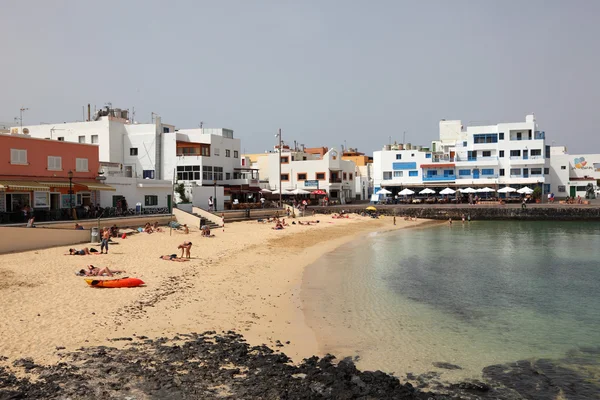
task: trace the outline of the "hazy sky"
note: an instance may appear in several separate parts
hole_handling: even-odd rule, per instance
[[[117,108],[136,108],[136,120],[148,122],[153,112],[180,128],[196,128],[202,120],[205,127],[233,128],[248,153],[273,147],[277,128],[283,128],[283,139],[311,146],[350,146],[369,153],[391,140],[401,142],[405,130],[407,142],[425,145],[437,137],[439,119],[461,119],[464,124],[524,121],[526,114],[533,112],[550,141],[567,145],[571,153],[600,152],[600,136],[595,129],[600,101],[600,0],[408,1],[259,0],[167,1],[44,1],[2,0],[0,4],[0,47],[3,57],[0,69],[0,121],[11,122],[22,105],[29,108],[24,117],[24,124],[81,120],[83,104],[102,106],[109,101]]]

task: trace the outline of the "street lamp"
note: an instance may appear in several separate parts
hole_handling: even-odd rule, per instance
[[[213,209],[216,213],[217,209],[217,196],[216,194],[217,182],[215,178],[214,185],[214,190],[213,205]]]
[[[72,193],[73,195],[72,186],[72,182],[73,174],[72,170],[69,170],[68,174],[69,184],[69,199],[71,218],[73,215],[73,200]]]

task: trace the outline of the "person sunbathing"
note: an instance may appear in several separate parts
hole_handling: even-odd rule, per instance
[[[189,259],[191,257],[190,253],[191,253],[192,242],[186,241],[184,242],[178,246],[179,247],[177,248],[182,250],[182,253],[181,258],[185,257],[184,256],[184,252],[185,252],[185,256]]]
[[[111,271],[108,267],[103,268],[99,268],[92,265],[88,265],[87,270],[83,269],[79,271],[79,275],[80,274],[87,276],[114,276],[114,274],[118,274],[126,272],[123,270],[115,270]]]
[[[161,229],[158,225],[158,221],[156,221],[153,226],[153,231],[158,232],[162,232],[162,227]]]
[[[285,228],[283,226],[280,222],[276,224],[275,227],[271,228],[274,230],[281,230]]]
[[[205,237],[209,237],[211,236],[211,232],[209,227],[205,225],[204,224],[201,228],[202,235],[201,236]]]
[[[164,255],[158,258],[169,261],[182,262],[189,261],[189,260],[177,257],[177,254],[173,254],[169,255]]]
[[[80,250],[79,250],[72,248],[69,249],[69,255],[91,255],[91,253],[97,253],[97,250],[95,249],[90,250],[90,249],[86,247]]]

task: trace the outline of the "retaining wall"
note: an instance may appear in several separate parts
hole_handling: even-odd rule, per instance
[[[0,254],[32,250],[60,246],[70,246],[81,243],[89,243],[91,235],[89,230],[62,229],[54,228],[38,227],[34,228],[14,227],[0,227]]]

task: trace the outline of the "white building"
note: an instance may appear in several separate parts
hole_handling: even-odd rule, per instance
[[[374,152],[374,184],[376,193],[382,186],[396,194],[402,187],[421,188],[426,186],[445,187],[486,187],[497,188],[509,185],[516,188],[544,184],[544,192],[550,191],[550,146],[545,146],[545,133],[538,130],[534,115],[527,115],[525,122],[505,123],[494,125],[464,127],[461,121],[441,121],[439,126],[440,132],[439,140],[433,141],[430,148],[426,147],[406,145],[386,145],[382,151]]]
[[[586,189],[591,183],[597,193],[600,183],[600,154],[568,154],[566,146],[553,146],[551,149],[550,170],[551,182],[551,192],[554,193],[556,198],[575,197],[580,196],[584,198],[586,194]]]
[[[281,161],[281,186],[285,192],[297,189],[309,191],[321,190],[325,191],[331,201],[338,201],[342,204],[352,201],[356,196],[355,173],[355,162],[343,160],[336,149],[330,149],[322,155],[310,153],[302,149],[291,149],[287,146],[282,146]],[[261,178],[261,184],[271,190],[279,190],[279,151],[274,151],[259,155],[252,166],[257,169]]]
[[[153,123],[147,124],[132,123],[127,118],[127,111],[106,108],[99,111],[91,121],[56,124],[48,124],[22,127],[33,137],[84,143],[94,143],[99,145],[100,161],[114,165],[120,164],[120,171],[111,170],[108,176],[152,180],[162,180],[182,182],[186,185],[186,191],[191,195],[193,186],[225,186],[225,201],[237,192],[253,190],[259,191],[257,172],[242,168],[240,160],[240,140],[235,138],[231,129],[209,129],[205,128],[176,130],[174,125],[163,124],[160,117],[156,116]],[[141,188],[137,182],[134,186]]]

